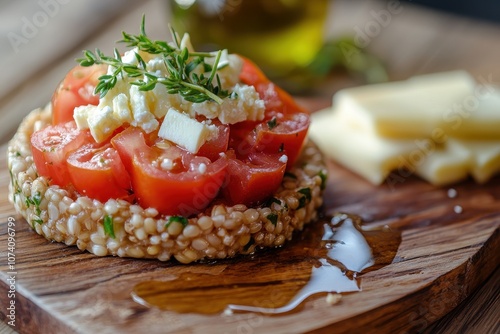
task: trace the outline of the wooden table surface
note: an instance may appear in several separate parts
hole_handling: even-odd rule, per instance
[[[0,7],[0,34],[4,37],[0,41],[0,63],[2,67],[2,83],[0,87],[0,144],[5,145],[21,120],[29,111],[48,102],[55,87],[84,49],[100,48],[107,53],[111,51],[122,30],[136,32],[143,12],[148,18],[148,30],[153,37],[164,39],[168,34],[169,9],[165,2],[160,0],[137,1],[129,0],[90,0],[83,2],[59,1],[53,0],[51,8],[41,6],[39,2],[1,2]],[[500,25],[451,15],[414,6],[406,2],[400,4],[398,11],[390,15],[378,32],[369,37],[366,47],[386,63],[390,78],[394,80],[403,79],[413,75],[458,69],[466,69],[479,80],[499,84],[500,80]],[[498,268],[484,285],[449,314],[433,324],[426,324],[425,331],[429,333],[498,333],[500,329],[498,317],[500,313],[500,272]],[[388,9],[386,2],[337,0],[330,6],[325,34],[328,39],[352,34],[375,23],[377,14]],[[315,97],[302,97],[318,101],[318,108],[328,105],[332,94],[339,88],[360,83],[346,78],[331,78],[321,88]],[[0,333],[12,333],[13,329],[0,322]],[[30,24],[47,17],[31,30],[25,27]],[[5,246],[1,244],[2,255]]]

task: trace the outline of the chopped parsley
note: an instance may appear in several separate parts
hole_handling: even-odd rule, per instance
[[[303,188],[299,190],[298,189],[298,193],[302,194],[303,196],[299,198],[299,204],[298,209],[305,207],[306,204],[311,201],[312,197],[310,188]]]
[[[165,226],[167,228],[174,222],[178,222],[182,224],[183,227],[186,227],[188,224],[188,219],[182,216],[172,216],[170,217],[169,217],[168,221]]]
[[[321,182],[320,189],[323,190],[326,188],[327,178],[327,174],[322,170],[321,170],[318,175],[321,178]]]
[[[275,226],[276,226],[278,219],[278,215],[276,213],[272,213],[268,215],[267,216],[266,218]]]
[[[108,215],[107,214],[104,218],[103,223],[105,235],[107,235],[114,239],[115,237],[114,229],[113,220],[112,216]]]
[[[267,124],[270,130],[274,128],[278,125],[276,117],[273,117],[272,119],[267,122]]]
[[[253,237],[250,237],[250,238],[249,242],[245,245],[243,249],[245,250],[243,251],[248,251],[251,246],[255,243],[255,239],[254,241]]]
[[[279,205],[283,204],[282,203],[280,199],[279,201],[279,199],[275,197],[271,197],[266,203],[266,206],[270,206],[274,203],[278,204]]]

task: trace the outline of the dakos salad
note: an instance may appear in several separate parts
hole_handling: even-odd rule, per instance
[[[8,162],[11,175],[10,199],[34,230],[48,239],[66,243],[100,256],[111,255],[169,260],[173,255],[182,264],[207,258],[224,258],[251,252],[260,247],[280,246],[307,223],[316,218],[327,176],[321,153],[306,137],[310,121],[309,113],[266,77],[255,64],[242,56],[223,50],[212,52],[195,52],[186,33],[182,37],[172,30],[172,42],[152,40],[146,35],[144,17],[139,35],[124,33],[121,41],[127,45],[128,51],[107,56],[99,50],[85,51],[77,66],[70,70],[54,93],[51,103],[47,107],[35,110],[26,117],[9,145]]]

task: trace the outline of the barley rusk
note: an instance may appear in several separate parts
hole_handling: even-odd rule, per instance
[[[278,247],[291,239],[293,231],[302,230],[305,224],[317,219],[317,210],[322,204],[322,184],[327,171],[321,154],[313,142],[306,143],[301,157],[290,173],[296,176],[286,176],[270,204],[251,208],[241,205],[228,206],[218,203],[213,204],[203,212],[189,219],[185,228],[180,222],[167,225],[169,217],[160,216],[154,208],[145,209],[123,200],[109,200],[105,203],[80,195],[74,191],[49,184],[49,179],[37,174],[30,151],[30,137],[33,132],[49,124],[51,119],[50,105],[45,108],[34,110],[25,118],[8,147],[8,167],[11,174],[11,182],[9,188],[9,198],[17,210],[37,233],[50,240],[76,246],[82,250],[86,250],[98,256],[112,255],[121,257],[154,258],[164,261],[174,258],[183,263],[187,263],[204,259],[215,259],[250,253],[261,247]],[[104,217],[112,217],[115,238],[109,236],[104,228]],[[305,188],[309,188],[311,196],[306,196]]]

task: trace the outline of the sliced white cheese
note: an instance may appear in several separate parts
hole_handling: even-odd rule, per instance
[[[327,109],[312,114],[312,119],[309,131],[309,135],[326,155],[367,179],[374,184],[382,184],[391,171],[401,169],[404,173],[407,169],[407,161],[410,161],[409,156],[412,150],[419,150],[414,141],[410,140],[393,140],[378,137],[366,132],[360,131],[349,124],[341,117],[331,109]]]
[[[455,107],[444,116],[444,122],[443,126],[451,136],[467,139],[500,139],[500,91],[497,87],[489,86],[476,86],[474,95],[470,95],[463,98],[460,108]]]
[[[415,170],[417,175],[435,185],[446,185],[454,183],[467,178],[471,169],[472,159],[471,152],[463,146],[459,145],[452,141],[448,141],[445,146],[429,152],[420,163],[414,165]]]
[[[473,77],[463,70],[443,73],[432,74],[415,77],[405,81],[377,84],[345,89],[338,92],[334,97],[333,104],[345,119],[366,131],[387,137],[410,138],[423,138],[430,137],[437,128],[446,130],[455,124],[457,115],[463,115],[467,107],[468,99],[476,98],[476,84]],[[466,125],[463,121],[455,134],[468,130]],[[476,113],[469,113],[468,120],[476,119]],[[481,136],[484,134],[474,131],[475,135]],[[478,123],[483,124],[480,118],[477,118]],[[500,127],[500,115],[497,122]],[[497,131],[497,137],[500,137],[500,131]]]
[[[471,156],[471,174],[477,183],[485,183],[493,176],[500,171],[500,141],[496,140],[469,140],[449,139],[454,145],[458,145],[470,152]]]
[[[192,153],[197,153],[201,146],[208,140],[217,134],[217,127],[214,125],[208,125],[191,118],[187,115],[172,108],[171,107],[166,114],[158,133],[158,136],[173,142]]]
[[[373,183],[377,185],[383,183],[392,171],[395,178],[386,180],[389,184],[401,182],[412,175],[417,175],[431,183],[440,186],[455,183],[464,179],[471,174],[477,182],[484,183],[500,171],[500,140],[467,140],[435,136],[434,140],[421,138],[407,139],[388,139],[355,127],[350,123],[335,110],[331,108],[312,114],[312,119],[309,135],[318,145],[326,155]]]

